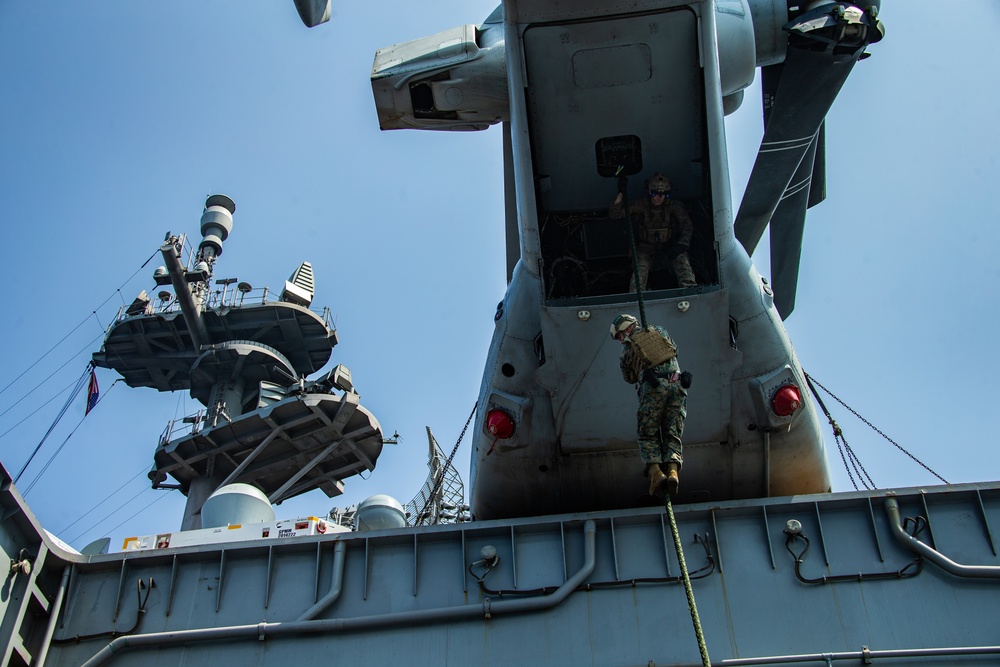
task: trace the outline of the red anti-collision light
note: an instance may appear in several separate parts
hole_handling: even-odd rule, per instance
[[[487,412],[486,421],[487,430],[498,439],[509,439],[515,433],[515,425],[513,419],[505,411],[498,409],[494,409]]]
[[[772,409],[778,416],[785,417],[791,416],[801,405],[801,396],[797,387],[789,384],[781,387],[774,395],[772,399]]]

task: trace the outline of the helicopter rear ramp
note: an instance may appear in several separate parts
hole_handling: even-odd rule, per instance
[[[450,525],[245,541],[84,556],[66,550],[42,531],[4,473],[0,545],[13,564],[2,595],[4,664],[99,665],[257,664],[612,665],[695,665],[701,662],[664,511],[654,508]],[[683,506],[675,510],[709,653],[715,665],[815,664],[946,665],[994,664],[1000,654],[996,622],[1000,607],[996,529],[1000,524],[1000,482],[872,492],[855,492]]]

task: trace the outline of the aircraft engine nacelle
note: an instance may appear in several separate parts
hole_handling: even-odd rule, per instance
[[[790,0],[716,0],[716,16],[724,113],[728,115],[738,109],[743,100],[743,90],[753,81],[755,68],[762,68],[784,62],[788,51],[788,32]],[[833,0],[804,0],[795,7],[799,12],[827,5],[837,5]],[[850,0],[850,3],[867,11],[880,9],[880,0]]]
[[[766,54],[769,48],[768,44],[758,45],[756,41],[756,29],[757,11],[753,6],[776,3],[784,4],[783,0],[716,0],[716,28],[718,36],[718,51],[724,112],[728,115],[738,109],[742,102],[744,89],[753,82],[759,52],[763,49]],[[761,31],[762,35],[767,35],[767,31]],[[762,16],[768,13],[763,11]]]
[[[380,49],[376,54],[371,79],[381,129],[481,130],[509,118],[509,107],[502,23],[486,24],[478,28],[473,25],[459,26],[434,35]]]

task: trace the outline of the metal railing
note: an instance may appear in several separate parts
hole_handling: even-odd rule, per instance
[[[177,438],[181,438],[196,434],[202,430],[207,415],[205,410],[200,410],[192,415],[187,416],[180,419],[174,419],[169,421],[159,439],[159,447],[164,447]]]
[[[244,282],[239,285],[247,285],[245,289],[230,287],[232,281],[221,281],[219,285],[208,294],[202,305],[202,311],[247,306],[263,305],[281,302],[267,285],[261,288],[252,288]],[[136,311],[129,306],[124,305],[120,307],[111,326],[136,315],[151,316],[157,314],[169,314],[181,311],[180,303],[171,292],[163,290],[155,298],[151,298],[142,310]],[[332,330],[336,329],[329,306],[321,309],[309,308],[310,311],[321,317],[328,329]]]

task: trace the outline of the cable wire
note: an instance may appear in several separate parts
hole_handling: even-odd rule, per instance
[[[92,316],[89,315],[71,330],[59,341],[33,363],[12,380],[2,389],[0,389],[0,396],[5,392],[26,374],[30,371],[56,349],[60,345],[64,342],[84,324]]]
[[[77,423],[59,446],[46,462],[42,468],[22,492],[22,496],[26,497],[27,495],[41,478],[55,459],[60,453],[82,423],[86,417],[86,413]],[[110,392],[119,381],[119,378],[99,397],[95,404],[95,408]]]
[[[71,523],[58,531],[61,534],[65,533],[74,526],[122,490],[129,484],[137,478],[146,473],[148,466],[144,466],[133,476],[86,512]]]
[[[822,389],[856,417],[919,465],[945,484],[950,484],[947,480],[933,470],[879,429],[871,422],[866,419],[813,377],[803,371],[810,388],[834,429],[835,437],[842,437],[842,432],[840,428],[832,418],[815,389],[814,384]],[[852,450],[848,449],[853,461],[857,459]]]
[[[82,326],[93,316],[98,322],[100,327],[100,321],[97,317],[97,311],[105,305],[113,298],[116,293],[120,295],[121,289],[125,287],[153,258],[160,250],[156,250],[124,283],[107,297],[88,315],[68,333],[33,363],[5,386],[0,391],[0,396],[4,393],[20,379],[57,348]]]
[[[92,365],[88,364],[87,369],[77,382],[72,391],[68,399],[52,424],[39,443],[35,448],[13,480],[16,485],[17,483],[31,462],[67,411],[70,406],[89,379]]]
[[[106,532],[108,533],[112,533],[126,523],[148,509],[161,500],[169,496],[171,491],[175,491],[178,489],[168,489],[168,493],[158,495],[157,497],[142,508],[134,513]]]
[[[149,487],[144,487],[119,507],[113,510],[83,531],[79,533],[67,541],[72,542],[82,537],[109,519],[115,514],[124,508],[146,491],[150,490]]]
[[[4,416],[23,401],[40,388],[53,377],[78,357],[81,353],[85,352],[93,346],[104,334],[102,332],[88,343],[82,350],[70,358],[32,389],[26,393],[17,401],[8,407],[7,409],[0,413],[0,417]]]
[[[49,399],[38,406],[38,407],[15,424],[2,433],[0,433],[0,440],[26,421],[39,412],[57,398],[69,390],[75,385],[75,381],[74,381],[55,394]]]

